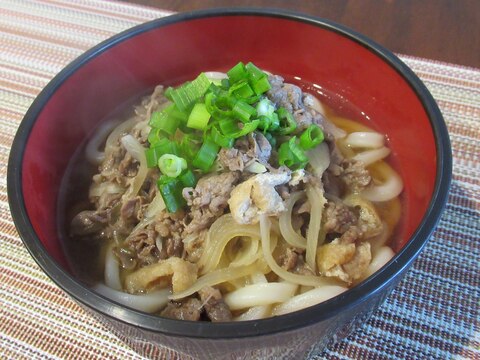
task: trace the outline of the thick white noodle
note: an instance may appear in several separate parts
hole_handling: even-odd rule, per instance
[[[318,304],[336,296],[342,293],[348,289],[340,286],[332,285],[328,285],[326,286],[322,286],[293,297],[285,302],[276,306],[272,310],[272,316],[277,316],[296,311]]]
[[[307,241],[305,257],[306,262],[313,271],[316,272],[316,255],[318,246],[322,244],[324,240],[324,236],[320,238],[321,234],[320,233],[323,209],[327,201],[323,194],[323,190],[318,187],[308,186],[306,190],[307,195],[311,208],[309,225],[307,231]]]
[[[105,259],[104,280],[106,285],[111,288],[115,290],[122,291],[122,286],[120,277],[120,273],[119,264],[112,250],[112,246],[109,246],[106,251]]]
[[[384,162],[380,169],[382,174],[382,178],[385,179],[382,184],[369,186],[361,193],[362,197],[370,201],[378,202],[390,200],[398,196],[401,192],[403,188],[403,184],[402,180],[398,174],[387,164]]]
[[[264,274],[260,272],[258,272],[251,275],[251,277],[252,283],[257,284],[262,283],[264,284],[268,282]]]
[[[381,268],[388,262],[393,258],[394,254],[393,250],[389,247],[387,246],[383,246],[373,253],[373,257],[371,262],[366,272],[366,277],[370,276]]]
[[[372,253],[373,253],[382,247],[387,241],[391,233],[390,232],[387,224],[383,220],[382,225],[382,231],[377,235],[368,239],[368,241],[370,244]]]
[[[85,151],[86,158],[91,164],[98,165],[104,161],[105,157],[105,152],[100,150],[100,146],[105,142],[107,137],[118,124],[118,120],[110,120],[100,125],[100,126],[95,132],[93,136],[87,144]]]
[[[229,293],[224,296],[224,300],[231,310],[237,310],[251,307],[283,302],[291,298],[298,287],[298,285],[285,282],[279,283],[272,282],[270,283],[262,283],[249,285]]]
[[[330,151],[327,142],[323,142],[311,150],[307,151],[307,156],[309,160],[309,164],[312,166],[313,172],[317,177],[321,178],[325,170],[329,167],[330,163]]]
[[[364,165],[367,166],[385,158],[386,157],[390,154],[390,149],[389,149],[385,147],[381,147],[381,148],[369,150],[366,150],[362,152],[357,153],[353,158],[355,160],[363,162]]]
[[[109,287],[99,283],[93,286],[93,290],[102,295],[118,303],[137,310],[149,313],[153,313],[163,309],[167,305],[170,292],[168,289],[164,289],[146,294],[142,295],[134,295],[112,289]]]
[[[144,182],[148,171],[145,153],[145,148],[140,144],[138,140],[131,135],[127,134],[121,138],[121,142],[124,147],[129,154],[140,163],[137,174],[134,179],[130,187],[124,195],[124,197],[129,198],[136,196]]]
[[[373,149],[380,148],[384,146],[384,135],[376,132],[369,132],[363,131],[361,132],[353,132],[348,135],[345,139],[346,145],[355,148],[364,148]]]
[[[281,234],[285,241],[291,245],[298,248],[305,249],[307,244],[307,240],[302,236],[295,231],[292,224],[292,211],[295,204],[300,199],[306,195],[300,191],[291,194],[289,198],[285,201],[286,211],[280,213],[279,220],[279,226]]]
[[[238,316],[233,318],[234,321],[243,321],[254,320],[264,318],[269,316],[271,308],[271,305],[262,305],[260,306],[254,306],[250,308],[246,311]],[[258,272],[251,275],[252,282],[255,284],[266,284],[268,281],[263,273]]]

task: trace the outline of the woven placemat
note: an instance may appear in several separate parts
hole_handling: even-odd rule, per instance
[[[96,0],[44,0],[38,1],[0,0],[0,215],[0,359],[143,359],[78,306],[43,274],[25,249],[15,229],[9,210],[7,198],[6,176],[9,151],[17,128],[33,99],[56,73],[87,49],[118,32],[143,22],[166,15],[164,11],[124,3]],[[480,267],[480,130],[480,70],[404,56],[400,56],[425,83],[437,101],[447,122],[452,142],[454,171],[450,197],[443,216],[431,240],[406,277],[367,323],[346,339],[321,353],[310,355],[315,359],[480,359]],[[156,354],[157,358],[168,358],[169,354]]]

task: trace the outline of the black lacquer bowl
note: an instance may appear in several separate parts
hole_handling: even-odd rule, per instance
[[[139,352],[147,354],[160,348],[197,358],[300,358],[314,345],[321,348],[333,339],[343,338],[353,327],[363,324],[402,278],[429,238],[445,205],[451,177],[451,152],[448,134],[439,109],[427,89],[408,67],[390,52],[360,34],[326,20],[275,10],[212,10],[174,15],[147,23],[121,33],[93,48],[69,65],[48,84],[32,105],[20,126],[12,148],[8,172],[8,193],[12,214],[19,233],[35,261],[56,284]],[[118,106],[159,84],[171,85],[193,78],[201,71],[214,70],[225,71],[239,61],[249,61],[290,81],[310,84],[312,89],[338,95],[326,100],[343,115],[362,121],[386,134],[396,159],[396,166],[404,181],[402,225],[392,244],[396,254],[391,261],[371,277],[339,296],[301,311],[260,321],[229,323],[188,322],[161,318],[129,309],[95,293],[75,278],[68,267],[61,245],[57,219],[59,187],[66,168],[75,151],[102,120]]]

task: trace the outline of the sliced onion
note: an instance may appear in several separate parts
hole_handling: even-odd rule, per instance
[[[230,241],[239,237],[243,237],[246,242],[248,237],[252,241],[258,241],[259,235],[258,226],[252,225],[238,225],[230,214],[226,214],[217,219],[210,227],[207,234],[203,252],[197,263],[200,269],[200,274],[206,274],[217,268],[225,248]]]
[[[201,289],[206,286],[212,286],[217,285],[224,282],[234,280],[258,272],[258,266],[256,263],[247,266],[233,267],[224,268],[220,269],[210,272],[203,276],[197,279],[197,281],[189,288],[184,291],[169,296],[170,299],[175,300],[181,299],[185,297],[189,296],[193,294]]]
[[[121,140],[122,145],[123,145],[128,153],[136,160],[140,163],[138,171],[130,187],[124,195],[127,199],[137,195],[145,180],[148,171],[145,153],[145,148],[131,135],[129,134],[122,137]]]
[[[307,151],[307,157],[315,175],[320,178],[324,172],[330,165],[330,153],[328,145],[325,141],[311,150]]]
[[[307,240],[302,236],[295,231],[292,224],[292,211],[295,204],[300,199],[305,196],[304,192],[299,191],[291,194],[289,198],[285,201],[286,211],[280,213],[279,220],[279,226],[281,234],[287,243],[295,247],[302,249],[306,249]]]
[[[316,269],[316,255],[318,246],[323,243],[325,236],[324,234],[320,232],[323,209],[327,201],[323,195],[323,190],[318,187],[308,186],[306,191],[309,202],[311,206],[310,220],[307,232],[307,241],[305,257],[306,262],[314,272]]]
[[[89,197],[99,197],[104,194],[115,194],[122,193],[124,190],[121,186],[116,183],[108,182],[102,182],[104,183],[96,184],[92,184],[92,185],[89,190]]]
[[[323,277],[308,275],[302,275],[289,272],[278,265],[272,255],[274,248],[271,247],[270,232],[270,221],[265,214],[260,214],[260,226],[262,247],[264,258],[271,270],[281,278],[291,283],[310,286],[316,286],[329,285],[332,281]]]
[[[145,212],[145,218],[150,218],[154,217],[166,208],[164,201],[160,193],[157,193],[157,194],[147,208]]]
[[[120,277],[120,273],[119,264],[112,250],[112,246],[109,246],[106,251],[105,261],[104,280],[106,285],[112,289],[120,291],[122,290],[122,286]]]
[[[105,149],[105,153],[106,155],[113,151],[114,147],[117,145],[117,141],[123,136],[129,132],[137,122],[135,118],[133,118],[126,121],[122,122],[114,129],[113,130],[107,138],[106,140]]]
[[[237,253],[234,257],[229,266],[237,266],[248,265],[252,263],[258,259],[257,255],[259,248],[259,238],[253,238],[246,241],[248,244],[246,249],[242,249],[242,251]]]

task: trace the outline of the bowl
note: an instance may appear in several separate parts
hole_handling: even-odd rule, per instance
[[[138,352],[146,354],[158,348],[195,358],[248,357],[296,358],[305,355],[314,345],[318,351],[331,341],[343,338],[353,329],[365,322],[403,277],[428,240],[444,208],[451,179],[451,149],[446,127],[436,103],[422,82],[399,58],[363,35],[327,20],[279,10],[231,9],[216,9],[174,15],[143,24],[118,34],[88,51],[70,64],[47,85],[32,104],[20,125],[12,147],[8,170],[8,196],[14,222],[25,245],[34,259],[51,280]],[[195,77],[199,72],[211,70],[225,71],[239,61],[249,61],[292,82],[301,84],[319,95],[340,114],[363,122],[385,134],[395,155],[396,168],[404,180],[402,220],[392,244],[396,254],[391,261],[370,277],[342,294],[315,306],[289,314],[257,321],[218,323],[181,321],[157,317],[127,308],[94,292],[72,275],[61,246],[62,230],[58,218],[59,188],[68,164],[77,149],[100,123],[119,106],[149,91],[157,84],[177,84]]]

